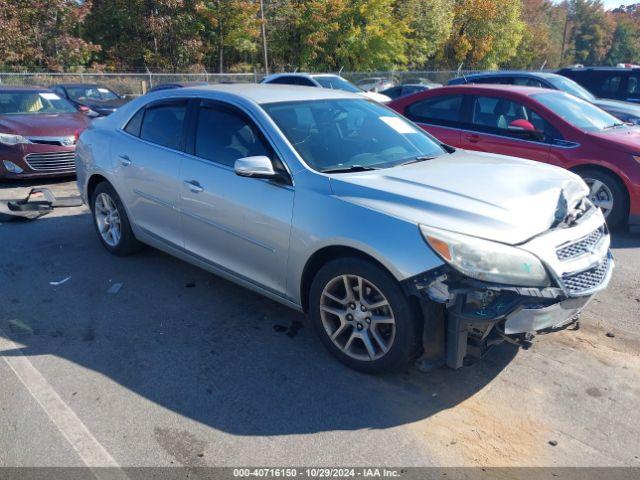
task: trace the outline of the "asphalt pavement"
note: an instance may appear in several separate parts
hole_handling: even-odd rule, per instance
[[[506,343],[495,348],[481,361],[456,371],[444,368],[426,375],[414,369],[394,375],[370,376],[351,371],[334,360],[324,349],[302,315],[236,285],[151,248],[131,257],[113,257],[99,244],[86,207],[65,208],[37,220],[0,222],[0,462],[0,466],[286,466],[291,465],[342,466],[640,466],[640,233],[618,233],[613,236],[616,270],[610,288],[595,299],[582,315],[581,328],[536,337],[533,347],[524,351]],[[0,198],[20,198],[34,183],[0,185]],[[56,193],[74,193],[74,182],[48,182]]]

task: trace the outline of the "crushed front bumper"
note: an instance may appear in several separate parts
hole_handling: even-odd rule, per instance
[[[427,369],[444,363],[453,368],[461,367],[466,356],[482,356],[492,345],[508,340],[517,342],[528,339],[535,332],[558,329],[570,324],[597,293],[608,286],[614,267],[613,257],[609,249],[610,237],[601,213],[596,210],[572,227],[551,230],[518,247],[536,255],[544,263],[554,286],[535,288],[494,284],[465,277],[447,265],[413,278],[406,285],[421,298],[425,315],[425,325],[423,338],[424,354],[418,363]],[[424,307],[429,304],[440,304],[441,309]]]

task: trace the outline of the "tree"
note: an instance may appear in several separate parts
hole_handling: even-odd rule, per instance
[[[634,15],[634,9],[625,11],[613,11],[617,24],[613,36],[611,48],[607,54],[606,62],[612,65],[620,63],[636,63],[640,62],[640,14],[640,9],[635,10],[636,15]]]
[[[531,69],[536,69],[545,65],[547,69],[559,66],[561,54],[563,29],[567,11],[561,6],[557,6],[550,0],[523,0],[522,18],[525,24],[523,36],[515,56],[509,63],[510,68]]]
[[[424,68],[426,64],[446,42],[451,33],[454,15],[453,6],[455,0],[405,0],[399,2],[397,7],[399,17],[407,26],[409,30],[406,36],[406,53],[409,68]]]
[[[603,62],[611,45],[615,25],[613,19],[607,15],[600,0],[568,0],[569,16],[572,25],[571,34],[571,53],[574,62],[590,65],[597,65]]]
[[[441,60],[451,66],[451,59],[455,64],[462,62],[469,68],[494,69],[507,62],[516,55],[518,46],[522,39],[524,24],[521,19],[521,5],[519,1],[507,0],[456,0],[454,11],[453,31],[445,51],[445,55]]]
[[[81,27],[91,6],[91,1],[79,2],[72,0],[49,0],[45,2],[38,0],[0,0],[0,64],[5,68],[43,68],[55,71],[68,70],[87,63],[95,52],[99,51],[100,47],[80,38]]]
[[[206,27],[205,32],[217,57],[218,71],[223,73],[225,62],[225,50],[236,54],[249,53],[253,54],[257,49],[256,42],[260,33],[257,15],[259,7],[257,2],[250,0],[209,0],[197,2],[196,11],[205,21]]]
[[[94,6],[87,20],[87,37],[103,46],[103,53],[101,60],[115,70],[139,69],[176,70],[190,69],[202,63],[204,47],[201,38],[203,31],[203,25],[198,21],[193,0],[94,0]]]

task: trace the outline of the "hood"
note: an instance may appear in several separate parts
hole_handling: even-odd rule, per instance
[[[0,132],[16,134],[27,137],[32,136],[63,136],[74,135],[77,130],[83,130],[89,125],[89,120],[84,114],[78,113],[63,113],[59,114],[30,114],[8,115],[0,116]]]
[[[608,143],[612,149],[623,150],[634,155],[640,154],[640,126],[624,126],[626,127],[615,128],[598,132],[588,132],[589,135],[596,137]]]
[[[458,150],[452,154],[446,154],[435,159],[399,167],[355,173],[338,174],[331,177],[331,187],[334,194],[344,200],[416,223],[509,244],[519,244],[549,229],[555,220],[555,214],[562,194],[571,210],[588,192],[588,188],[578,176],[566,170],[541,163],[504,156]]]
[[[365,91],[361,92],[361,96],[362,95],[369,98],[381,103],[387,103],[391,101],[391,98],[385,95],[376,92],[368,91]]]
[[[636,123],[640,117],[640,105],[629,102],[603,99],[598,99],[592,103],[624,121],[630,121],[630,119],[636,119]]]

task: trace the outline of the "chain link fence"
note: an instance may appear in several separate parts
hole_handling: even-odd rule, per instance
[[[123,95],[134,96],[141,95],[153,87],[162,84],[180,82],[206,82],[214,84],[225,83],[253,83],[258,82],[265,76],[260,73],[232,73],[226,74],[198,73],[38,73],[30,72],[24,73],[0,72],[0,85],[33,85],[49,87],[61,83],[87,83],[104,85]],[[470,71],[459,71],[452,70],[446,71],[433,70],[429,71],[384,71],[362,72],[340,72],[341,76],[355,83],[369,79],[382,78],[394,83],[433,83],[446,84],[448,80],[463,74],[474,73]]]

